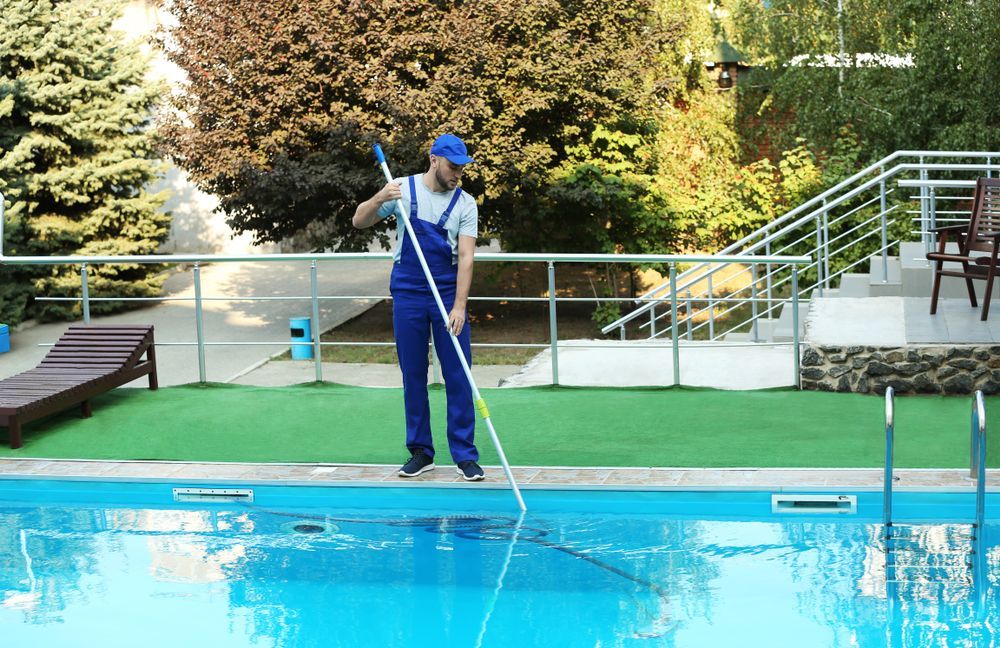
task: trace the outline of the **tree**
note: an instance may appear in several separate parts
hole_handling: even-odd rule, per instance
[[[277,0],[262,5],[254,0],[173,0],[170,6],[179,24],[164,41],[171,58],[188,73],[190,83],[177,101],[178,113],[165,126],[172,156],[204,190],[217,194],[233,228],[254,232],[258,241],[278,240],[311,225],[316,246],[350,251],[366,245],[373,233],[353,230],[349,223],[356,204],[374,194],[381,182],[370,151],[371,142],[382,141],[397,175],[425,169],[427,148],[436,133],[449,130],[466,138],[477,161],[465,177],[468,188],[482,198],[481,232],[500,237],[506,249],[577,249],[592,242],[609,251],[621,246],[634,251],[646,226],[660,225],[648,217],[652,159],[646,148],[653,126],[652,109],[670,85],[654,78],[656,56],[679,35],[675,25],[664,25],[653,11],[652,0],[483,0],[479,2],[399,0],[368,2],[333,0]],[[631,176],[622,178],[616,165],[624,161]],[[387,243],[387,225],[374,230]]]
[[[840,3],[821,0],[774,0],[766,5],[755,0],[742,0],[738,21],[742,44],[758,64],[741,98],[743,115],[762,115],[761,128],[779,128],[781,144],[788,144],[801,136],[820,146],[829,146],[844,126],[849,124],[872,159],[899,149],[994,150],[1000,145],[1000,107],[993,96],[991,79],[1000,56],[1000,3],[984,0],[903,0],[888,3],[877,0],[844,0]]]
[[[154,178],[153,140],[147,126],[159,89],[145,80],[146,59],[111,26],[122,5],[116,0],[8,0],[0,6],[0,188],[7,200],[6,254],[14,256],[152,254],[168,234],[169,216],[156,212],[164,197],[147,193],[143,187]],[[77,267],[7,266],[0,267],[0,319],[16,323],[27,316],[72,317],[80,307],[44,305],[33,300],[35,294],[79,295],[80,285]],[[157,294],[162,282],[151,267],[114,265],[91,268],[90,287],[95,295],[145,296]],[[91,308],[97,312],[122,307],[108,302],[95,302]]]

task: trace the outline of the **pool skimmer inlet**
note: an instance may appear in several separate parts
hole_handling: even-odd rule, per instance
[[[853,495],[821,494],[772,494],[771,501],[771,513],[814,514],[855,514],[857,510],[857,497]]]
[[[254,499],[253,490],[248,488],[211,488],[182,487],[173,489],[173,497],[175,502],[237,502],[252,503]]]

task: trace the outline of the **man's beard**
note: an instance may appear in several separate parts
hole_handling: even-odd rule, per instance
[[[441,176],[439,171],[435,169],[435,177],[438,184],[446,189],[450,189],[451,187],[449,183]],[[457,180],[456,185],[457,187]]]

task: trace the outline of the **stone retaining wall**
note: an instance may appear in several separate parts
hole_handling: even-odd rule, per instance
[[[980,389],[986,394],[1000,394],[1000,346],[979,346],[929,345],[900,347],[847,346],[804,346],[800,367],[801,387],[806,390],[870,393],[883,394],[887,386],[892,386],[896,393],[943,394],[970,394]]]

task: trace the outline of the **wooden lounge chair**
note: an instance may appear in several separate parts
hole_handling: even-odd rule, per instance
[[[931,299],[930,315],[936,313],[941,276],[964,277],[972,307],[978,306],[971,279],[986,280],[981,320],[987,321],[994,279],[997,274],[998,253],[1000,249],[1000,178],[978,178],[972,212],[969,223],[934,228],[940,238],[937,250],[926,255],[927,259],[936,263]],[[956,235],[958,252],[946,252],[945,246],[951,233]],[[943,270],[943,262],[953,262],[961,264],[961,269]]]
[[[144,376],[149,376],[149,389],[157,389],[153,325],[81,326],[70,326],[36,368],[0,381],[0,426],[8,427],[10,446],[14,450],[22,445],[21,425],[80,403],[84,419],[91,415],[90,398]]]

